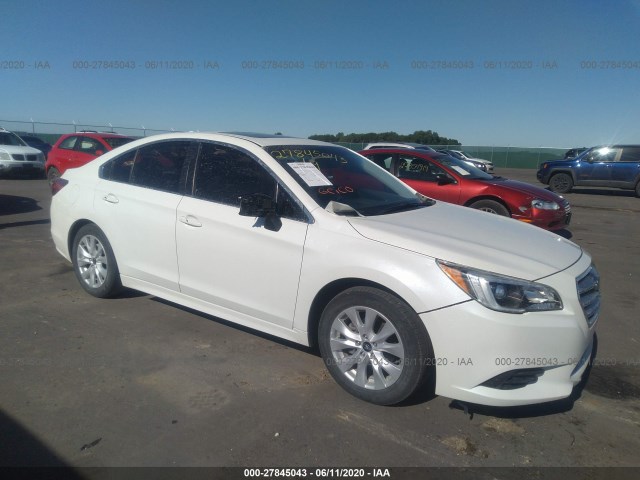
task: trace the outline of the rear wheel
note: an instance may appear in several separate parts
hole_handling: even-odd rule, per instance
[[[551,190],[557,193],[566,193],[570,192],[573,186],[573,181],[572,177],[568,174],[564,173],[557,173],[551,177],[549,181],[549,185]]]
[[[111,247],[104,233],[93,223],[80,228],[74,239],[72,251],[72,260],[75,274],[82,287],[91,295],[101,298],[111,297],[120,291],[121,285],[118,267]]]
[[[480,200],[470,205],[470,207],[476,209],[484,211],[489,213],[496,214],[502,216],[511,217],[509,210],[505,206],[498,202],[493,200]]]
[[[57,178],[59,178],[61,175],[58,169],[54,167],[50,167],[46,174],[48,180],[50,184]]]
[[[322,356],[330,373],[339,385],[354,396],[374,404],[387,405],[399,403],[407,398],[423,385],[428,376],[432,355],[428,335],[419,317],[408,304],[387,292],[369,287],[355,287],[338,294],[325,308],[319,324],[319,345]]]

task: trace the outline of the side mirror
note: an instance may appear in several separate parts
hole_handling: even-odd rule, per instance
[[[263,225],[267,230],[277,231],[281,228],[282,223],[276,211],[276,205],[272,197],[264,194],[256,193],[254,194],[245,195],[240,197],[240,209],[239,214],[242,216],[257,217],[263,220]]]
[[[437,182],[437,184],[441,186],[450,184],[455,183],[454,179],[445,174],[439,174],[436,176]]]

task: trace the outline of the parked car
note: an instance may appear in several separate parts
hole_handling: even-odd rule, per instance
[[[550,230],[557,230],[565,228],[571,220],[571,209],[568,201],[555,193],[529,184],[488,174],[462,161],[445,154],[403,149],[364,150],[359,152],[396,176],[415,190],[431,198],[469,207],[512,218]]]
[[[568,159],[577,157],[580,154],[589,149],[586,147],[581,147],[577,148],[574,148],[570,149],[565,152],[564,159]]]
[[[0,127],[0,175],[10,174],[25,174],[33,176],[42,176],[44,171],[44,166],[45,158],[42,152],[29,146],[16,134]]]
[[[240,134],[175,133],[144,138],[107,153],[82,167],[70,169],[52,182],[51,231],[56,248],[71,263],[81,287],[94,297],[111,297],[124,285],[247,327],[305,345],[318,344],[324,363],[337,383],[353,395],[378,405],[403,401],[434,375],[436,394],[479,404],[504,406],[537,403],[568,397],[583,375],[592,355],[600,301],[598,274],[588,254],[577,245],[557,235],[509,219],[426,198],[359,154],[343,147],[317,141],[280,136]],[[239,345],[238,356],[252,354]]]
[[[483,159],[473,157],[469,155],[462,151],[458,150],[442,149],[444,150],[436,150],[441,153],[447,154],[465,162],[488,173],[494,173],[494,165],[491,161]]]
[[[20,135],[21,139],[28,145],[41,151],[44,155],[46,160],[48,154],[52,147],[52,145],[46,142],[40,138],[36,136],[28,135]]]
[[[49,154],[45,166],[47,177],[50,181],[58,177],[69,168],[76,168],[89,162],[106,152],[130,142],[135,139],[129,137],[112,133],[106,133],[83,131],[77,133],[62,135],[54,145]]]
[[[635,190],[636,195],[640,197],[640,145],[613,145],[592,147],[573,159],[542,162],[537,172],[537,178],[541,183],[549,185],[550,189],[559,193],[569,193],[574,186],[608,187]]]
[[[416,143],[406,142],[375,142],[373,143],[368,143],[364,148],[364,150],[374,149],[389,148],[400,148],[417,149],[435,152],[435,149],[426,145]]]

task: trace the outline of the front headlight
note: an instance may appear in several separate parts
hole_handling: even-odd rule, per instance
[[[489,309],[509,313],[520,313],[556,310],[561,310],[563,306],[560,296],[553,288],[542,284],[496,274],[438,260],[437,263],[444,273],[457,285],[470,296]]]
[[[542,210],[558,210],[560,207],[556,202],[552,201],[547,201],[539,199],[534,199],[531,203],[532,208],[534,208]]]
[[[0,160],[11,160],[11,156],[5,151],[0,151]]]

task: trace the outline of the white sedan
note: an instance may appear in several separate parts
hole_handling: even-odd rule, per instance
[[[566,398],[580,381],[592,355],[600,302],[598,275],[588,254],[575,244],[552,233],[510,219],[432,200],[419,194],[381,168],[349,149],[306,139],[244,134],[177,133],[144,138],[120,147],[79,168],[69,170],[52,184],[51,229],[57,251],[73,264],[79,283],[89,293],[100,298],[116,295],[121,287],[133,288],[218,317],[305,345],[317,344],[330,374],[345,390],[366,401],[386,405],[403,401],[435,375],[435,394],[464,401],[499,406],[528,404]]]

